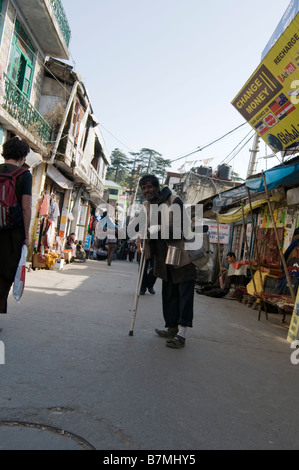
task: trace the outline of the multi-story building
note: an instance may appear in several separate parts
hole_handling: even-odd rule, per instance
[[[127,206],[131,203],[131,198],[128,194],[125,187],[118,184],[112,180],[105,180],[105,187],[104,198],[107,202],[110,207],[109,211],[111,216],[112,215],[117,219],[120,225],[125,225]]]
[[[31,227],[32,246],[30,252],[42,243],[42,236],[46,226],[52,221],[55,225],[55,232],[62,242],[69,231],[75,232],[78,239],[84,239],[92,210],[102,201],[106,169],[110,161],[88,94],[80,77],[68,63],[71,32],[61,0],[0,0],[0,148],[6,140],[15,135],[25,139],[32,150],[26,161],[33,175],[33,217]],[[50,214],[40,212],[40,203],[44,197],[49,197],[50,202],[55,201],[57,208],[55,220],[51,220]],[[50,242],[56,244],[55,238]]]

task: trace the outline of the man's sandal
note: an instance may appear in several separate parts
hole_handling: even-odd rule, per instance
[[[184,347],[185,345],[185,338],[179,335],[177,335],[172,339],[171,339],[166,342],[166,346],[175,349],[179,349]]]
[[[178,332],[178,329],[176,328],[168,328],[167,330],[163,330],[155,329],[155,331],[160,337],[170,339],[175,337]]]

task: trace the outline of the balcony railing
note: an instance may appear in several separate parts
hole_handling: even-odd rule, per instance
[[[51,141],[52,129],[48,122],[43,117],[32,105],[27,98],[13,82],[5,74],[5,95],[3,98],[3,107],[7,112],[30,132],[34,135],[42,140],[45,145],[46,145]]]
[[[67,46],[69,46],[70,39],[71,35],[71,31],[69,25],[63,6],[61,0],[50,0],[50,2],[53,8],[55,15],[60,27],[61,31],[66,42]]]

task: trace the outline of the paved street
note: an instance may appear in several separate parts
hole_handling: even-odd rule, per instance
[[[28,273],[26,290],[19,304],[10,296],[9,303],[9,314],[0,316],[0,339],[5,345],[5,365],[0,365],[1,383],[0,410],[0,449],[63,449],[152,450],[249,449],[298,449],[297,422],[299,379],[299,367],[290,362],[291,349],[286,340],[287,328],[280,323],[280,317],[272,315],[268,323],[264,317],[258,323],[257,312],[237,302],[226,299],[216,299],[195,295],[195,309],[194,328],[189,330],[185,350],[173,350],[165,347],[165,341],[155,335],[153,329],[163,327],[161,308],[161,282],[156,282],[156,295],[147,294],[140,299],[133,337],[129,335],[137,274],[137,264],[120,261],[113,262],[110,268],[102,261],[89,261],[84,264],[70,264],[62,271],[32,271]]]

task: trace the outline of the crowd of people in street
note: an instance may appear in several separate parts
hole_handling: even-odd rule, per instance
[[[149,174],[141,177],[139,184],[144,201],[140,212],[144,215],[144,227],[139,221],[135,228],[135,237],[127,239],[119,239],[119,230],[118,221],[111,218],[107,212],[103,213],[98,223],[98,245],[95,255],[102,254],[110,267],[114,259],[139,263],[138,284],[138,296],[146,293],[155,294],[154,286],[158,277],[162,280],[162,314],[164,321],[164,328],[154,330],[159,337],[166,339],[166,346],[173,349],[180,349],[185,346],[188,328],[193,327],[193,310],[195,286],[197,275],[196,267],[204,266],[207,262],[208,249],[204,245],[198,250],[187,250],[186,243],[191,235],[184,232],[184,221],[188,216],[181,198],[173,194],[167,186],[161,189],[158,178],[154,175]],[[23,246],[29,247],[29,231],[31,219],[32,191],[32,177],[30,171],[23,167],[30,149],[26,141],[17,137],[14,137],[3,144],[3,155],[5,162],[0,165],[0,233],[1,253],[0,276],[0,313],[7,313],[8,296],[15,279]],[[210,285],[200,290],[196,289],[196,293],[214,297],[228,296],[232,286],[242,279],[244,286],[249,282],[247,261],[238,262],[234,252],[229,252],[226,259],[228,268],[220,268],[219,285],[215,286]],[[84,248],[83,240],[76,240],[76,235],[72,231],[66,239],[65,249],[72,252],[71,261],[85,262],[92,252]],[[298,259],[298,247],[299,229],[295,230],[293,242],[285,253],[286,263],[293,265]],[[159,217],[152,220],[154,207],[159,207]],[[178,208],[180,216],[179,221],[173,219]],[[163,236],[167,227],[167,237]],[[173,253],[179,254],[176,260]]]
[[[139,295],[143,295],[148,291],[151,295],[155,294],[154,286],[157,278],[162,279],[162,310],[165,328],[154,330],[158,336],[167,340],[166,344],[169,348],[178,349],[185,347],[187,329],[192,327],[193,321],[193,308],[196,271],[195,265],[185,247],[186,235],[183,230],[184,208],[183,201],[166,187],[161,190],[158,178],[154,175],[144,175],[139,182],[142,194],[145,200],[142,207],[147,221],[144,227],[138,226],[136,237],[128,240],[118,240],[118,220],[113,221],[107,212],[103,213],[98,224],[98,233],[102,233],[99,249],[106,253],[108,267],[116,257],[122,260],[136,261],[144,266],[144,270],[139,272],[141,282]],[[22,168],[30,149],[26,141],[15,137],[3,144],[3,156],[6,162],[0,165],[0,184],[2,188],[0,227],[0,239],[2,250],[2,260],[0,266],[0,313],[7,313],[7,300],[12,285],[14,281],[23,245],[29,246],[29,231],[31,216],[32,192],[32,177],[30,171]],[[173,216],[164,221],[163,210],[159,214],[158,226],[151,223],[151,204],[161,207],[165,205],[171,209],[176,206],[180,209],[181,217],[179,224],[180,237],[174,236],[175,229]],[[85,261],[88,255],[81,240],[77,241],[75,233],[70,233],[66,240],[65,249],[72,251],[72,260]],[[168,255],[169,248],[180,251],[179,260],[175,263],[169,261]],[[7,214],[4,213],[6,187],[10,189],[10,199],[8,204]],[[167,225],[169,230],[167,239],[163,235],[163,230]],[[168,215],[172,213],[170,209]],[[155,233],[154,237],[150,236]]]

